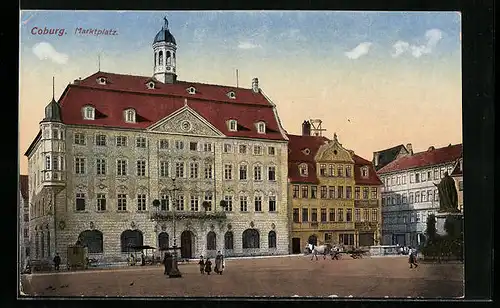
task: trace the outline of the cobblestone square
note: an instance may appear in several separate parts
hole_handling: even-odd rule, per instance
[[[183,278],[171,279],[163,275],[163,267],[158,266],[134,267],[85,271],[35,274],[23,277],[25,293],[36,296],[143,296],[148,297],[169,296],[279,296],[290,297],[296,295],[300,296],[377,297],[428,297],[432,298],[459,297],[463,296],[463,264],[457,263],[430,264],[422,263],[415,269],[410,269],[406,257],[392,257],[353,259],[345,257],[340,260],[312,260],[307,256],[284,257],[249,259],[227,259],[224,275],[200,275],[197,262],[179,265]]]

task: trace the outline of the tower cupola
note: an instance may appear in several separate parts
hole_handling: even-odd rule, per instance
[[[45,108],[45,116],[42,122],[62,122],[61,112],[61,108],[58,102],[57,103],[53,97],[52,100]]]
[[[176,53],[177,47],[175,38],[171,33],[168,26],[169,26],[166,16],[164,19],[164,24],[160,31],[156,35],[152,44],[154,55],[154,78],[163,83],[173,83],[177,80],[176,67]]]

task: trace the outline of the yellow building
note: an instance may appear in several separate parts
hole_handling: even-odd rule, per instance
[[[380,182],[371,163],[343,147],[339,142],[335,133],[333,140],[320,136],[310,136],[310,124],[306,120],[303,124],[303,132],[301,136],[289,135],[289,175],[289,208],[291,219],[290,232],[292,253],[301,253],[309,242],[318,245],[326,243],[357,247],[368,243],[372,245],[379,242],[380,234]]]

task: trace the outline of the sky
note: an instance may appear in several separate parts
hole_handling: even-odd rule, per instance
[[[57,100],[68,84],[79,77],[84,78],[98,71],[99,63],[101,71],[152,77],[153,69],[152,42],[167,16],[170,30],[177,42],[177,73],[180,80],[236,86],[236,68],[238,72],[240,87],[251,88],[252,78],[258,77],[261,90],[277,105],[278,113],[285,130],[290,134],[300,134],[302,121],[310,119],[322,119],[325,137],[333,138],[335,132],[342,145],[368,160],[372,160],[373,152],[401,144],[411,143],[415,152],[462,142],[461,35],[461,16],[458,12],[277,11],[27,11],[22,11],[20,21],[20,88],[19,149],[21,174],[27,174],[27,158],[23,155],[39,131],[39,122],[44,118],[44,108],[52,100],[52,77],[55,77],[55,96]],[[86,35],[78,33],[77,28],[107,30],[115,35]]]

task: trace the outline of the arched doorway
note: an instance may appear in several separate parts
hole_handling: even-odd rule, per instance
[[[242,237],[243,245],[243,249],[250,248],[260,248],[260,237],[259,232],[255,229],[247,229],[243,232]]]
[[[209,231],[207,235],[207,250],[216,250],[216,235],[214,231]]]
[[[158,247],[160,250],[164,250],[168,249],[169,245],[169,237],[168,233],[164,232],[162,232],[158,234]]]
[[[193,250],[194,240],[194,234],[190,231],[186,230],[182,232],[181,237],[181,257],[184,258],[192,258],[193,256],[194,248]]]
[[[308,239],[308,243],[317,246],[317,236],[313,234],[314,235],[311,235]]]
[[[137,246],[142,246],[143,244],[143,235],[141,231],[137,230],[126,230],[122,232],[121,237],[121,251],[125,253],[125,252],[128,253],[133,251],[130,247]]]
[[[78,238],[79,238],[81,242],[83,245],[88,247],[88,253],[102,253],[103,251],[103,234],[101,231],[95,230],[86,230],[82,232],[81,232]]]
[[[233,237],[233,232],[231,231],[227,231],[225,234],[224,238],[225,242],[224,248],[227,250],[232,250],[233,248],[233,242],[234,244]]]

